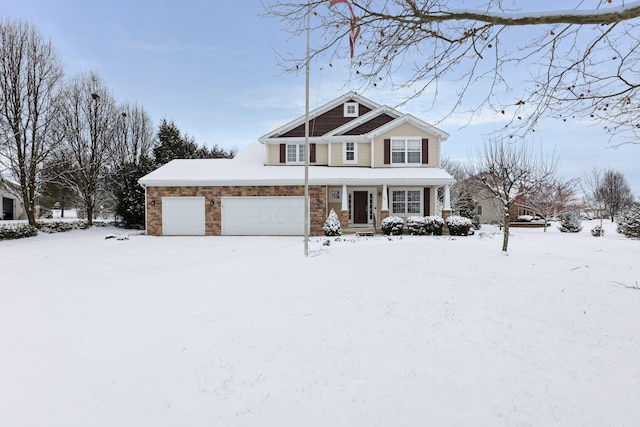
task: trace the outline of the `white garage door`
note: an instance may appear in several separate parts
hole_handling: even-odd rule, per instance
[[[304,235],[304,197],[222,197],[222,235]]]
[[[205,197],[162,197],[162,231],[163,235],[205,235]]]

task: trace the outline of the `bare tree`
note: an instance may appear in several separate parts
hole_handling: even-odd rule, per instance
[[[509,237],[509,217],[512,206],[516,203],[535,193],[554,176],[557,168],[557,160],[554,154],[547,158],[541,153],[536,155],[533,145],[522,142],[518,144],[495,140],[484,145],[484,149],[478,154],[469,167],[469,173],[482,188],[486,189],[503,208],[503,240],[502,251],[507,252]]]
[[[61,124],[65,136],[64,147],[57,153],[63,160],[69,162],[71,168],[61,178],[65,185],[71,188],[81,202],[86,213],[88,222],[92,225],[95,212],[106,203],[113,204],[105,188],[105,180],[108,170],[108,159],[117,119],[114,100],[97,74],[91,73],[80,75],[73,79],[66,88],[64,105]]]
[[[639,33],[640,1],[574,0],[573,9],[565,2],[557,2],[557,10],[536,12],[537,2],[522,2],[520,8],[507,10],[509,6],[520,3],[500,0],[350,0],[355,16],[342,3],[323,0],[279,0],[266,7],[266,14],[280,19],[294,38],[306,31],[306,14],[312,13],[313,44],[309,58],[302,54],[281,54],[283,66],[296,71],[308,60],[328,58],[331,66],[335,57],[346,51],[342,42],[355,24],[361,31],[356,42],[355,56],[349,65],[364,87],[389,86],[393,88],[409,88],[415,97],[428,90],[434,104],[439,101],[440,82],[455,81],[457,92],[450,112],[463,110],[469,113],[469,120],[486,109],[511,120],[505,131],[512,136],[534,130],[541,116],[550,116],[565,120],[599,120],[610,132],[634,137],[640,134],[640,106],[637,101],[640,88],[640,42]],[[453,95],[446,93],[446,101]]]
[[[116,108],[119,112],[116,116],[113,143],[109,145],[110,158],[116,171],[119,166],[127,164],[138,165],[142,157],[149,156],[154,145],[154,130],[152,121],[144,108],[136,104],[123,103]]]
[[[63,72],[55,51],[50,41],[45,41],[32,25],[18,21],[4,20],[0,22],[0,163],[5,166],[20,184],[22,201],[30,224],[35,225],[37,196],[43,182],[43,171],[51,152],[60,143],[60,136],[55,127],[56,119],[59,112],[59,90],[62,84]]]
[[[573,212],[581,212],[585,207],[585,203],[578,197],[577,188],[579,179],[571,179],[565,180],[551,176],[549,180],[540,184],[538,190],[524,198],[520,205],[534,212],[545,220],[545,225],[544,230],[546,233],[549,219]]]
[[[633,203],[633,194],[623,174],[609,169],[604,172],[600,184],[596,190],[596,199],[601,201],[604,207],[610,215],[611,221],[614,222],[616,215]]]

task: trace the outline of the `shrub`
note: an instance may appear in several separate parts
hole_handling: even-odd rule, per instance
[[[576,233],[581,231],[583,227],[582,227],[580,215],[577,213],[570,213],[563,216],[560,225],[558,228],[561,232],[565,232]]]
[[[591,232],[592,236],[597,237],[599,237],[604,236],[605,232],[605,230],[599,225],[591,229]]]
[[[425,216],[426,226],[426,234],[431,235],[438,235],[436,236],[442,235],[442,231],[444,227],[444,223],[445,223],[443,218],[439,216]]]
[[[13,224],[11,225],[4,225],[0,226],[0,240],[18,239],[23,238],[36,236],[38,232],[36,228],[28,224]]]
[[[342,233],[340,222],[338,217],[333,208],[330,212],[325,222],[323,229],[325,233],[325,236],[340,236]]]
[[[411,216],[407,218],[407,228],[408,232],[412,235],[426,235],[426,227],[427,221],[425,217],[417,216]]]
[[[449,230],[449,235],[460,236],[467,236],[472,226],[472,220],[468,218],[454,215],[447,218],[446,223]]]
[[[619,220],[617,228],[617,232],[622,234],[627,237],[632,238],[640,238],[640,203],[634,203],[626,212],[625,211]]]
[[[54,222],[36,222],[36,228],[42,232],[50,234],[60,232],[64,232],[69,231],[75,228],[73,222],[67,222],[58,221]]]
[[[381,227],[382,232],[386,235],[401,235],[403,230],[404,224],[402,218],[396,216],[392,216],[386,218],[382,220]]]

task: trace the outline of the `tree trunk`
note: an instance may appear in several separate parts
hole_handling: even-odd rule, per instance
[[[502,252],[507,252],[508,248],[509,235],[510,203],[506,203],[504,207],[504,219],[503,240]]]
[[[86,207],[87,219],[88,225],[91,226],[93,225],[93,201],[86,203]]]

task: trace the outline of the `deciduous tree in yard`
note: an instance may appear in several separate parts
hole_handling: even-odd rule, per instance
[[[630,188],[623,174],[619,172],[611,170],[606,170],[602,176],[602,180],[596,190],[596,199],[600,200],[609,214],[613,223],[616,215],[633,203],[633,196]]]
[[[70,82],[65,91],[63,112],[60,127],[64,134],[64,148],[58,151],[60,161],[68,162],[70,170],[62,176],[63,183],[72,189],[85,210],[88,222],[92,225],[95,212],[106,204],[114,204],[105,186],[108,170],[108,163],[110,146],[113,142],[116,119],[115,102],[99,76],[93,73],[79,75]]]
[[[51,42],[45,40],[32,25],[20,21],[0,20],[0,162],[15,178],[21,186],[21,197],[30,224],[35,226],[36,214],[36,199],[44,180],[44,167],[53,163],[48,162],[51,153],[60,142],[60,135],[55,126],[59,111],[59,97],[63,76],[62,68]]]
[[[507,252],[509,239],[509,214],[512,207],[517,200],[523,200],[539,191],[544,184],[549,182],[555,174],[557,166],[557,160],[553,154],[546,159],[541,152],[537,154],[534,150],[534,146],[523,142],[517,144],[497,140],[485,143],[484,147],[472,161],[469,167],[469,174],[500,203],[503,209],[503,238],[502,251]]]
[[[446,102],[451,110],[470,111],[469,120],[487,110],[510,119],[506,135],[522,134],[535,128],[540,117],[549,116],[563,120],[584,119],[597,121],[612,133],[628,135],[635,144],[640,131],[639,97],[640,85],[640,52],[637,34],[640,30],[640,2],[619,0],[589,1],[578,0],[559,2],[545,10],[538,2],[495,0],[347,0],[330,2],[326,0],[279,0],[269,3],[266,13],[281,20],[286,30],[301,38],[306,30],[306,15],[312,13],[311,61],[317,60],[324,66],[333,65],[335,57],[345,56],[347,35],[355,39],[355,55],[349,63],[350,75],[359,80],[364,88],[383,86],[406,90],[410,97],[426,93],[435,106],[442,108],[442,101]],[[283,66],[294,71],[303,67],[307,60],[305,52],[282,56]],[[455,92],[448,88],[455,83]]]
[[[546,233],[549,219],[573,212],[580,212],[585,209],[585,204],[578,196],[577,188],[578,184],[578,179],[571,179],[565,180],[552,176],[549,180],[541,183],[536,191],[526,197],[521,203],[522,206],[534,212],[545,220],[545,225],[544,230]]]

